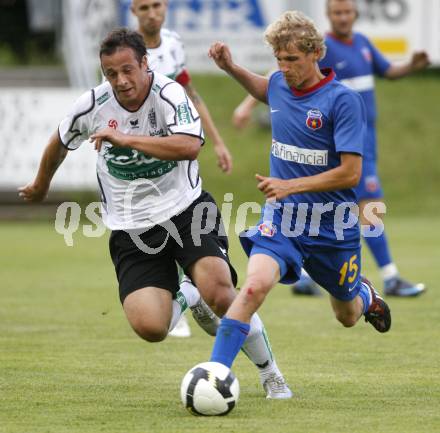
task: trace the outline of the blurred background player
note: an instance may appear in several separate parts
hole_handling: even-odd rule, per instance
[[[329,67],[333,68],[339,80],[352,89],[360,93],[366,106],[367,112],[367,138],[364,151],[363,167],[361,180],[356,190],[359,202],[361,224],[367,227],[364,239],[373,255],[380,272],[383,282],[385,295],[390,296],[410,297],[419,295],[425,291],[425,285],[421,283],[415,284],[409,282],[400,277],[398,269],[392,259],[385,231],[379,237],[371,237],[367,235],[373,222],[369,220],[364,210],[369,203],[383,201],[383,193],[377,169],[376,130],[376,108],[374,82],[375,75],[392,80],[401,78],[413,73],[424,69],[430,64],[427,54],[423,52],[415,52],[409,62],[402,64],[391,63],[382,56],[365,35],[352,30],[358,15],[356,0],[327,0],[327,14],[332,31],[326,36],[327,53],[325,57],[320,63],[320,67]],[[377,219],[382,217],[381,213],[376,213]]]
[[[176,81],[183,86],[199,113],[205,133],[212,142],[217,158],[218,166],[226,173],[230,173],[232,169],[232,158],[229,151],[215,125],[207,107],[192,84],[190,74],[186,68],[184,47],[180,37],[177,33],[162,27],[165,20],[168,4],[168,0],[132,0],[131,12],[136,16],[138,23],[138,32],[142,35],[147,48],[150,68],[163,74]]]
[[[270,155],[270,177],[256,175],[257,187],[265,195],[266,203],[256,230],[250,230],[241,236],[241,243],[249,258],[245,283],[221,321],[210,360],[222,363],[230,368],[249,330],[250,319],[276,283],[290,284],[298,279],[303,265],[314,279],[329,292],[331,305],[338,320],[344,327],[353,327],[362,316],[380,333],[388,332],[391,325],[391,314],[387,305],[376,293],[370,283],[361,277],[360,230],[356,223],[339,236],[335,216],[337,206],[355,203],[356,197],[354,189],[361,177],[366,121],[365,108],[360,95],[336,81],[332,69],[319,69],[317,61],[324,57],[326,50],[323,37],[317,30],[313,22],[299,11],[288,11],[268,27],[264,37],[273,49],[280,70],[268,79],[253,73],[235,63],[226,44],[217,41],[208,52],[219,68],[223,69],[257,99],[269,105],[272,123],[272,143]],[[318,234],[310,235],[312,209],[317,202],[328,209],[322,216]],[[294,235],[298,217],[297,211],[299,204],[307,204],[308,216],[301,234]]]
[[[138,32],[142,35],[148,51],[149,66],[151,70],[159,72],[176,81],[184,87],[188,95],[194,104],[201,118],[204,130],[208,138],[212,140],[214,150],[217,157],[217,162],[222,171],[229,174],[232,169],[232,157],[213,121],[207,107],[191,82],[190,74],[186,68],[184,47],[180,37],[177,33],[162,27],[165,21],[168,4],[168,0],[132,0],[131,10],[138,22]],[[180,320],[170,332],[171,337],[191,337],[191,330],[185,315],[182,315]],[[185,279],[182,284],[192,284],[189,280]]]
[[[389,63],[363,34],[353,32],[353,26],[358,16],[356,0],[327,0],[327,14],[331,27],[331,32],[326,37],[327,55],[319,63],[320,67],[330,67],[335,71],[337,79],[342,81],[346,85],[361,94],[367,109],[367,138],[364,155],[362,176],[356,191],[359,202],[361,224],[366,227],[364,239],[373,255],[382,277],[384,295],[391,296],[409,297],[418,296],[426,290],[423,283],[413,284],[400,277],[398,269],[392,259],[385,231],[379,237],[371,237],[367,235],[373,223],[364,215],[364,209],[370,203],[383,201],[383,192],[377,171],[376,128],[376,108],[374,86],[374,76],[376,75],[392,80],[404,77],[427,67],[430,63],[426,52],[415,52],[408,63],[396,64]],[[252,111],[259,102],[249,94],[234,111],[233,120],[234,125],[239,128],[245,127],[251,119]],[[320,293],[317,285],[304,270],[300,280],[292,286],[292,292],[297,294],[316,295]],[[381,218],[382,214],[375,212],[376,218]]]

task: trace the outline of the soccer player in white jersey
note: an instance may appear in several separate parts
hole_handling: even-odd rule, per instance
[[[227,255],[228,243],[222,229],[221,215],[212,197],[202,189],[198,169],[197,156],[204,141],[200,118],[194,106],[180,85],[163,75],[148,69],[145,44],[139,33],[125,29],[119,29],[110,33],[101,44],[100,55],[102,69],[107,81],[82,95],[75,103],[72,110],[49,140],[42,157],[36,178],[33,182],[19,189],[19,195],[28,201],[41,201],[46,197],[53,176],[70,149],[74,150],[90,138],[98,152],[97,167],[98,182],[101,189],[103,221],[112,232],[110,238],[110,252],[118,279],[120,300],[128,320],[135,332],[146,341],[155,342],[162,341],[187,307],[193,310],[203,328],[210,334],[216,333],[216,327],[211,327],[214,314],[202,300],[198,291],[191,285],[179,290],[176,261],[197,286],[206,301],[218,316],[222,316],[237,294],[234,288],[236,274]],[[258,368],[262,384],[268,398],[288,398],[292,395],[274,360],[261,319],[255,315],[243,350]]]
[[[163,28],[168,4],[167,0],[132,0],[131,10],[138,22],[138,31],[142,36],[147,47],[150,70],[159,72],[176,81],[184,87],[188,95],[194,104],[201,118],[204,130],[212,141],[218,164],[224,173],[230,173],[232,169],[232,158],[210,115],[208,108],[198,94],[191,81],[190,75],[185,64],[185,54],[182,40],[176,32]],[[170,333],[172,337],[187,337],[191,336],[191,330],[184,314]],[[191,284],[189,280],[184,279],[182,284]]]

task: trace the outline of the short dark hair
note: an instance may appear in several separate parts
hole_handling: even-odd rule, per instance
[[[137,59],[140,64],[147,51],[145,43],[141,35],[137,31],[133,31],[126,28],[119,28],[110,32],[101,43],[99,54],[100,59],[104,55],[112,55],[120,48],[131,48],[134,52]]]
[[[327,10],[328,12],[330,9],[330,5],[331,7],[332,0],[327,0],[326,4]],[[354,5],[357,11],[357,1],[355,0],[350,0]],[[341,1],[343,0],[339,0]]]

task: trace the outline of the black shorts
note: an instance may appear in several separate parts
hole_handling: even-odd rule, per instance
[[[116,230],[111,233],[109,244],[110,252],[119,284],[119,296],[122,304],[128,294],[145,287],[156,287],[169,290],[174,296],[179,289],[178,271],[176,261],[186,273],[189,266],[201,258],[210,256],[219,257],[228,263],[231,273],[232,281],[235,287],[237,280],[237,275],[229,260],[228,253],[228,240],[224,230],[220,212],[213,198],[209,193],[202,191],[201,195],[183,212],[164,223],[155,226],[145,232]]]

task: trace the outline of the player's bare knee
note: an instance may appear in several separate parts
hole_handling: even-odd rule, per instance
[[[223,316],[231,304],[235,296],[235,290],[230,280],[225,278],[214,278],[208,283],[203,286],[199,286],[199,290],[203,297],[205,301],[218,316]]]
[[[150,342],[158,342],[163,341],[166,337],[168,333],[168,329],[165,327],[156,325],[152,326],[148,324],[143,324],[139,323],[132,326],[137,335],[144,340]]]
[[[235,291],[231,285],[229,286],[223,286],[215,292],[212,300],[211,307],[217,315],[222,316],[225,314],[232,302],[235,297]]]
[[[257,293],[261,293],[259,292],[265,293],[269,291],[271,287],[271,281],[267,280],[267,281],[259,275],[253,275],[251,274],[247,277],[245,285],[253,288],[254,292]]]
[[[352,327],[357,323],[358,319],[355,315],[348,313],[343,312],[339,312],[335,314],[337,319],[344,327],[348,328]]]
[[[247,301],[260,305],[264,300],[266,295],[270,289],[270,284],[260,279],[250,275],[247,279],[245,284],[243,288],[243,295]]]
[[[258,308],[258,306],[262,304],[265,298],[267,292],[263,290],[262,290],[261,286],[259,287],[251,286],[247,286],[241,290],[243,290],[243,295],[246,304],[249,304],[254,306],[254,308]]]

